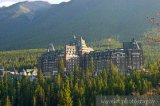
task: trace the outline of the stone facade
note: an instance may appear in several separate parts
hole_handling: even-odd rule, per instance
[[[87,46],[85,41],[82,37],[78,38],[74,36],[74,39],[71,40],[70,44],[65,46],[65,50],[63,51],[58,51],[51,49],[53,50],[49,52],[42,55],[39,59],[39,65],[43,72],[46,73],[51,74],[58,71],[58,61],[60,57],[64,59],[65,71],[71,72],[69,71],[74,71],[75,65],[78,65],[79,68],[84,69],[85,69],[91,65],[92,64],[91,62],[93,58],[94,72],[102,71],[105,69],[110,69],[111,65],[112,64],[113,64],[119,68],[122,72],[122,73],[126,73],[131,69],[140,70],[144,65],[144,60],[143,51],[140,43],[137,43],[137,41],[133,39],[131,42],[124,42],[123,44],[123,48],[111,49],[106,50],[102,51],[95,51],[91,48]]]
[[[66,70],[70,71],[74,71],[75,65],[78,65],[79,66],[80,59],[79,61],[80,58],[77,53],[76,46],[70,46],[66,45],[65,50],[65,60]]]
[[[130,69],[134,69],[138,71],[139,70],[144,67],[144,60],[143,51],[140,43],[138,44],[134,39],[130,42],[124,42],[123,44],[123,48],[112,49],[103,51],[96,51],[90,52],[90,53],[85,55],[86,65],[85,67],[89,67],[87,66],[91,65],[91,59],[93,59],[94,65],[94,71],[98,71],[106,69],[110,69],[111,64],[113,64],[119,68],[122,72],[123,73],[127,73]]]
[[[43,73],[47,76],[52,75],[56,73],[57,73],[58,69],[58,62],[61,57],[63,58],[64,56],[61,51],[54,51],[50,52],[47,52],[43,54],[42,55],[38,60],[38,69],[43,71]]]

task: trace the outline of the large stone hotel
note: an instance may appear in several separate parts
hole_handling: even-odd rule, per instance
[[[80,69],[84,69],[83,70],[87,68],[91,65],[91,62],[94,66],[94,71],[97,72],[104,70],[106,67],[106,69],[110,69],[111,68],[111,64],[113,64],[118,67],[121,72],[122,70],[122,73],[128,73],[131,69],[140,70],[144,65],[144,60],[143,51],[140,43],[136,43],[138,42],[134,39],[133,38],[131,42],[123,42],[123,48],[110,49],[102,51],[94,51],[93,48],[87,47],[85,40],[82,37],[78,38],[74,36],[73,40],[71,40],[69,44],[65,46],[65,49],[63,50],[55,50],[54,46],[51,44],[49,45],[48,52],[45,53],[38,59],[39,63],[39,69],[41,69],[46,76],[49,75],[54,75],[58,70],[58,65],[60,58],[64,60],[65,71],[67,72],[74,71],[75,67],[75,65],[78,65]]]

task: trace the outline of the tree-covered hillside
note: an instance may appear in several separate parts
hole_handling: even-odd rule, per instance
[[[40,57],[42,53],[43,53],[47,50],[43,49],[33,49],[29,50],[25,50],[9,51],[0,51],[0,65],[3,65],[5,68],[5,70],[9,70],[15,68],[17,70],[22,70],[23,68],[27,69],[25,68],[32,68],[37,67],[37,61],[38,57]]]
[[[0,77],[0,106],[96,106],[96,97],[99,96],[125,96],[123,95],[130,96],[137,96],[144,95],[142,96],[160,95],[160,87],[158,87],[158,83],[160,83],[160,71],[159,67],[160,65],[157,61],[157,64],[151,64],[147,69],[148,73],[143,71],[139,72],[132,70],[130,74],[123,74],[118,70],[119,69],[112,64],[111,69],[106,69],[99,72],[95,77],[93,69],[95,65],[91,64],[87,70],[82,70],[78,69],[78,66],[75,66],[76,70],[74,72],[70,72],[70,74],[66,76],[64,71],[63,62],[60,62],[59,65],[58,74],[53,77],[54,78],[49,78],[45,79],[42,72],[40,70],[36,79],[32,81],[29,76],[23,77],[25,76],[19,76],[18,79],[14,76],[11,76],[6,73],[3,79]],[[147,106],[146,102],[142,105]],[[128,104],[131,105],[135,105],[134,103]],[[157,99],[157,102],[159,103]]]
[[[118,36],[121,41],[128,40],[133,37],[138,37],[144,33],[150,26],[147,17],[153,16],[159,11],[160,7],[160,0],[71,0],[71,2],[58,4],[59,5],[52,5],[46,4],[42,6],[43,2],[39,4],[37,3],[30,5],[34,3],[23,3],[15,4],[14,6],[0,9],[0,16],[1,14],[0,21],[0,50],[22,49],[27,48],[39,48],[46,47],[46,45],[52,42],[57,45],[67,42],[67,40],[75,34],[84,36],[88,41],[98,40],[96,39],[101,39],[112,36]],[[43,7],[42,10],[35,11],[33,6],[38,7]],[[31,10],[29,12],[25,10]]]
[[[39,69],[37,79],[31,80],[29,76],[13,76],[6,73],[5,74],[4,78],[0,78],[0,106],[42,106],[46,105],[47,106],[95,106],[96,96],[108,96],[112,95],[121,96],[137,96],[144,95],[142,96],[160,95],[160,62],[159,58],[160,56],[160,52],[158,44],[154,42],[148,42],[143,38],[139,40],[142,43],[145,55],[145,67],[140,71],[131,70],[131,74],[122,74],[118,68],[112,64],[110,69],[105,69],[94,75],[94,67],[93,62],[86,70],[82,70],[75,66],[75,71],[70,73],[66,75],[64,71],[64,61],[61,60],[58,64],[59,68],[58,70],[58,74],[52,78],[44,78],[43,74]],[[37,66],[37,57],[41,55],[42,53],[47,51],[44,49],[35,49],[30,50],[6,51],[0,51],[0,62],[4,66],[6,70],[13,66],[18,69],[19,68],[33,68]],[[113,38],[108,38],[100,41],[96,41],[88,44],[96,50],[102,50],[120,47],[122,47],[122,45],[117,39]],[[146,32],[151,33],[152,32]]]
[[[10,67],[15,67],[17,70],[25,68],[32,68],[37,67],[37,58],[41,56],[41,54],[47,51],[46,49],[28,49],[24,50],[20,50],[4,51],[0,51],[0,64],[4,66],[7,71]],[[158,32],[156,30],[152,30],[147,32],[146,32],[142,38],[137,40],[139,41],[138,42],[142,43],[142,47],[144,51],[145,60],[145,64],[154,63],[156,61],[160,61],[160,47],[159,49],[160,44],[157,42],[152,41],[148,41],[145,37],[146,33],[155,34]],[[88,45],[94,49],[95,50],[102,50],[118,48],[122,48],[122,42],[120,42],[117,38],[113,37],[109,37],[102,40],[99,40],[88,43]],[[55,46],[56,50],[64,50],[64,46],[62,46],[58,45],[60,46]],[[150,36],[154,36],[156,35],[152,35]]]

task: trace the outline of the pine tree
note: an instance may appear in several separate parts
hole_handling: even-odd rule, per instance
[[[61,87],[62,85],[62,79],[60,73],[58,73],[56,83],[58,91]]]
[[[11,106],[11,104],[9,96],[7,96],[6,99],[5,106]]]
[[[43,87],[44,86],[44,82],[45,80],[41,69],[39,72],[38,70],[38,76],[37,74],[38,79],[38,83]]]
[[[80,103],[82,106],[85,105],[85,86],[83,78],[82,80],[81,78],[79,86],[79,90],[80,102],[82,103]]]
[[[19,81],[17,81],[16,84],[16,91],[15,104],[13,105],[20,106],[22,105],[21,90],[21,86]]]
[[[118,94],[120,95],[124,95],[125,93],[125,84],[123,79],[120,79],[119,83],[118,86],[119,84],[119,89]]]
[[[98,94],[101,94],[103,90],[102,87],[103,89],[104,85],[101,74],[99,74],[96,80],[97,90]]]
[[[54,76],[54,82],[52,86],[53,86],[53,91],[52,89],[53,93],[52,95],[54,95],[53,98],[53,104],[56,105],[60,102],[60,91],[62,90],[63,86],[63,81],[60,73],[58,72],[57,76]]]
[[[74,86],[75,84],[79,79],[79,72],[78,65],[75,65],[74,78]]]
[[[65,74],[64,76],[65,72],[64,73],[65,69],[64,62],[63,58],[60,58],[58,62],[58,73],[60,73],[62,78],[64,78]]]
[[[89,68],[91,76],[94,77],[95,74],[94,69],[94,60],[92,56],[91,61],[90,70]]]
[[[74,87],[73,96],[73,105],[76,106],[81,106],[80,97],[80,93],[78,85],[78,82],[76,82]]]
[[[30,79],[27,75],[27,77],[23,77],[22,79],[21,86],[21,91],[20,91],[22,95],[21,102],[22,102],[24,106],[32,105],[32,101],[29,99],[33,97],[32,92],[32,86],[31,88],[32,85],[30,81]]]
[[[73,72],[70,72],[69,75],[69,79],[71,91],[73,91],[74,85],[74,76]]]
[[[36,96],[34,94],[33,99],[33,106],[36,106]]]
[[[142,93],[141,91],[142,94],[146,93],[150,90],[151,84],[150,82],[144,79],[142,79]]]
[[[125,85],[125,89],[126,95],[128,95],[135,91],[135,84],[132,79],[128,78],[127,77]]]
[[[43,88],[38,84],[37,87],[36,91],[35,89],[36,101],[36,105],[39,106],[44,106],[45,104],[45,93]]]
[[[87,81],[86,93],[85,104],[88,106],[90,106],[91,105],[93,101],[92,101],[94,97],[93,98],[94,95],[93,94],[92,85],[93,87],[92,82],[90,79]]]
[[[102,89],[102,93],[105,94],[106,94],[106,93],[108,86],[108,78],[106,69],[104,69],[103,73],[102,71],[102,75],[103,85],[104,85]]]
[[[60,100],[59,105],[62,106],[72,106],[72,100],[70,88],[68,79],[67,78],[64,86],[64,87],[60,92]]]
[[[8,83],[9,85],[8,78],[8,74],[6,73],[5,72],[3,85],[4,89],[4,96],[7,96],[8,94]]]

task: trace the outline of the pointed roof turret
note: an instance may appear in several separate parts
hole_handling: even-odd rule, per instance
[[[86,44],[85,40],[81,37],[83,36],[81,36],[80,41],[80,47],[82,48],[87,47]]]
[[[55,50],[55,49],[52,43],[50,43],[48,48],[48,52],[56,51]]]
[[[141,49],[141,44],[139,43],[133,38],[131,41],[132,42],[123,42],[123,48],[126,49]]]
[[[91,51],[94,51],[93,48],[87,47],[85,40],[81,37],[80,38],[80,47],[79,52],[80,50],[81,54],[88,53]]]
[[[75,34],[74,37],[75,40],[77,38]]]
[[[133,37],[132,42],[132,44],[134,49],[140,49],[139,45],[135,39]]]
[[[79,42],[76,35],[74,35],[72,39],[70,41],[70,46],[78,46],[79,44]]]

